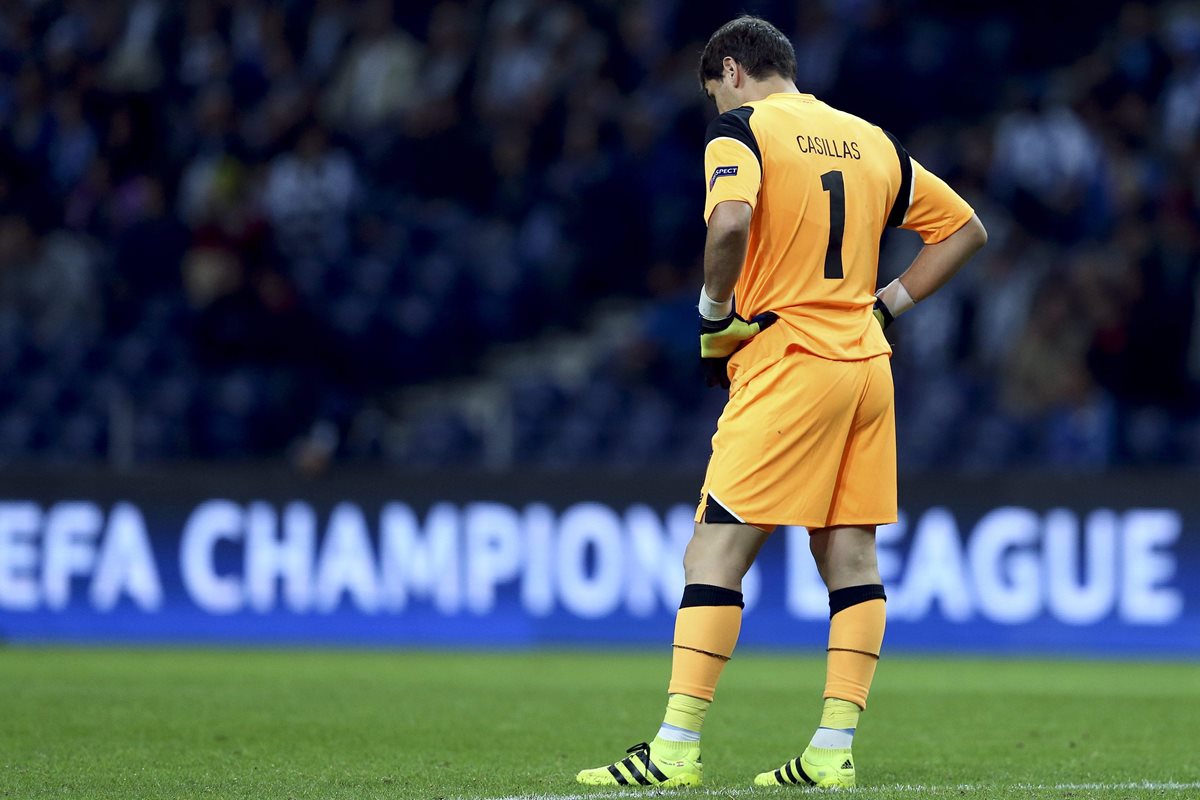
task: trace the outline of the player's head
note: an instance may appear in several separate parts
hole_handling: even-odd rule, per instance
[[[796,58],[794,49],[788,38],[774,26],[759,17],[744,15],[725,24],[712,35],[702,52],[699,69],[700,82],[706,93],[716,101],[718,110],[722,113],[759,97],[755,95],[753,84],[769,78],[780,78],[794,83],[796,74]]]

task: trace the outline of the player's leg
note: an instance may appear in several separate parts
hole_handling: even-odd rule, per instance
[[[876,560],[875,525],[896,520],[896,463],[893,392],[889,360],[882,357],[846,366],[857,373],[858,392],[853,421],[840,454],[837,483],[823,525],[810,526],[810,544],[816,563],[829,591],[831,615],[823,712],[819,728],[803,754],[774,772],[760,774],[755,782],[766,784],[808,782],[827,787],[852,787],[856,780],[851,747],[859,716],[865,706],[881,648],[885,622],[885,600]]]
[[[831,614],[823,708],[819,726],[804,753],[773,772],[761,773],[756,779],[757,784],[806,783],[827,788],[852,788],[855,784],[852,744],[860,713],[864,710],[882,645],[885,623],[885,597],[877,566],[874,526],[840,526],[810,531],[810,546],[819,571],[829,591]]]
[[[743,604],[741,582],[769,534],[764,530],[746,524],[699,522],[684,555],[685,587],[676,620],[667,707],[661,727],[651,743],[630,748],[630,756],[605,767],[581,771],[576,777],[579,782],[594,785],[688,786],[701,784],[700,739],[702,726],[723,668],[732,656],[740,630]]]
[[[809,744],[813,752],[823,749],[837,751],[850,749],[860,713],[866,708],[867,699],[881,650],[886,620],[885,595],[877,564],[874,526],[866,527],[840,527],[815,531],[810,538],[810,546],[830,596],[830,629],[827,654],[827,672],[821,723]],[[825,761],[834,761],[836,757],[826,757]]]
[[[698,523],[684,556],[685,586],[676,621],[667,714],[656,742],[698,742],[705,712],[712,701],[721,672],[731,657],[740,631],[743,603],[741,583],[769,534],[756,527],[738,523]]]
[[[850,747],[860,710],[864,710],[881,649],[886,619],[885,593],[877,566],[874,527],[845,526],[814,531],[810,537],[810,546],[830,597],[830,631],[827,655],[827,676],[824,694],[826,713],[812,744],[827,747]]]
[[[817,565],[830,594],[831,617],[824,713],[813,747],[849,747],[860,711],[865,708],[880,651],[885,626],[886,608],[884,592],[877,565],[874,525],[836,525],[840,522],[868,520],[881,523],[896,519],[896,465],[893,385],[889,359],[877,358],[860,365],[864,375],[863,390],[845,452],[842,473],[830,513],[830,527],[811,531],[810,544]]]

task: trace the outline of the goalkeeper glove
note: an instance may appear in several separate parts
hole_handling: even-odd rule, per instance
[[[730,385],[728,374],[728,361],[741,345],[777,321],[778,317],[774,312],[769,311],[758,314],[748,321],[733,313],[723,319],[715,320],[700,317],[700,344],[701,360],[707,385],[711,387],[718,386],[728,389]]]
[[[894,316],[882,299],[877,298],[874,304],[873,315],[883,330],[886,330],[894,320]]]

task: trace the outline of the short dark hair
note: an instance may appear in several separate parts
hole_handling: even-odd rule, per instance
[[[723,25],[711,37],[702,52],[699,69],[699,76],[702,87],[708,80],[719,80],[722,75],[722,62],[725,57],[731,57],[742,66],[750,77],[760,79],[773,73],[790,80],[795,80],[797,69],[795,51],[789,39],[777,28],[762,18],[750,15],[743,15]]]

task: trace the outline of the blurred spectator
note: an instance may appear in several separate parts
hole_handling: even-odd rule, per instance
[[[96,138],[91,128],[84,120],[81,100],[77,93],[63,93],[56,98],[53,137],[48,149],[48,155],[53,177],[60,191],[72,187],[81,179],[92,160],[97,148]]]
[[[58,231],[39,237],[25,218],[11,214],[0,219],[0,313],[7,315],[19,326],[25,329],[40,346],[50,347],[66,334],[87,335],[94,333],[101,321],[102,309],[94,261],[85,244],[76,236],[66,231]]]
[[[396,121],[401,113],[415,104],[422,79],[418,77],[419,46],[415,40],[396,26],[391,3],[386,0],[366,0],[358,10],[357,33],[342,61],[342,65],[327,94],[327,111],[335,122],[349,130],[365,132],[385,123]]]
[[[1096,224],[1105,220],[1101,198],[1104,163],[1099,140],[1071,106],[1069,97],[1054,96],[1074,92],[1071,76],[1060,74],[1045,97],[1023,97],[1018,108],[999,119],[996,131],[993,180],[995,192],[1007,201],[1018,221],[1039,235],[1069,241],[1087,236]]]
[[[274,227],[277,243],[284,256],[294,260],[314,258],[330,264],[345,254],[347,249],[349,213],[358,188],[353,164],[344,152],[330,148],[327,134],[319,126],[309,126],[302,132],[294,149],[275,158],[268,172],[264,195],[264,207]]]
[[[1091,333],[1087,320],[1080,312],[1071,288],[1052,281],[1042,283],[1035,296],[1028,324],[1017,341],[1007,364],[1004,403],[1010,412],[1020,417],[1035,417],[1076,404],[1088,395],[1091,385],[1084,361]]]

